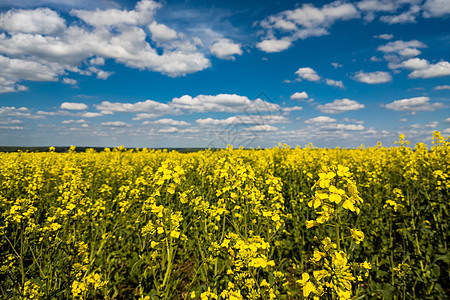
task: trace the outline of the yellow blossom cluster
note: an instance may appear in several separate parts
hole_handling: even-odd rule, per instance
[[[80,153],[73,145],[65,154],[52,147],[46,152],[26,152],[0,153],[0,299],[193,299],[197,300],[248,299],[445,299],[450,285],[448,271],[450,258],[449,241],[450,139],[435,131],[430,147],[422,143],[410,146],[403,135],[394,147],[383,147],[380,142],[374,147],[351,149],[320,149],[310,145],[293,148],[281,144],[271,149],[221,149],[184,153],[166,150],[107,148],[98,152],[92,149]]]

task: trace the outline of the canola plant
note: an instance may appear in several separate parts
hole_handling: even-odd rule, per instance
[[[348,149],[291,148],[285,145],[268,149],[228,149],[190,153],[118,148],[76,153],[74,147],[67,153],[47,153],[0,153],[0,298],[5,299],[341,299],[447,299],[450,295],[448,236],[449,232],[450,142],[435,131],[431,148],[419,143],[412,149],[401,134],[398,146]]]

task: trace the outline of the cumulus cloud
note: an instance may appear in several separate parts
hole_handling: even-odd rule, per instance
[[[307,67],[303,67],[305,68],[300,68],[294,73],[296,74],[301,78],[305,80],[312,81],[314,81],[315,82],[320,80],[321,78],[317,73],[316,71],[311,68]]]
[[[291,100],[295,100],[300,101],[307,99],[309,97],[307,93],[303,91],[304,92],[297,92],[291,95],[290,98]]]
[[[41,63],[21,59],[11,58],[0,55],[0,70],[2,70],[0,74],[0,85],[10,86],[11,88],[18,89],[16,83],[21,80],[38,81],[57,81],[59,75],[65,74],[65,69],[56,64],[39,64]],[[2,37],[0,33],[0,44]]]
[[[380,19],[383,22],[390,24],[399,24],[410,23],[414,23],[416,22],[416,18],[419,14],[421,10],[421,8],[417,5],[412,5],[409,9],[409,10],[402,13],[398,15],[389,15],[381,16]]]
[[[374,0],[363,0],[359,2],[358,1],[357,6],[358,8],[363,11],[378,12],[392,12],[396,10],[396,5],[394,1]]]
[[[411,22],[414,22],[416,17],[418,16],[421,10],[420,4],[422,0],[403,0],[399,1],[387,0],[362,0],[357,3],[357,7],[364,13],[364,20],[368,22],[372,22],[375,18],[377,14],[383,14],[380,18],[381,21],[391,24]]]
[[[374,38],[377,38],[387,40],[393,39],[391,38],[395,37],[391,34],[381,34],[379,35],[375,35]]]
[[[321,129],[328,130],[338,130],[355,131],[359,131],[364,130],[365,127],[363,125],[359,124],[334,124],[330,123],[332,124],[327,124],[322,127],[321,128]]]
[[[350,3],[344,3],[338,1],[319,7],[310,4],[304,4],[299,8],[292,10],[286,10],[274,15],[270,16],[258,23],[262,28],[265,34],[263,40],[256,46],[261,50],[267,52],[279,52],[287,49],[295,41],[299,39],[305,39],[309,37],[326,35],[330,33],[328,30],[337,20],[349,20],[359,18],[360,14],[354,5]],[[274,36],[278,33],[286,35],[282,38],[278,39]]]
[[[330,86],[333,86],[337,87],[344,88],[343,82],[342,81],[338,81],[330,79],[325,79],[325,83]]]
[[[386,54],[396,54],[405,57],[412,57],[421,54],[421,51],[417,49],[420,48],[427,48],[427,45],[417,40],[414,40],[406,42],[401,40],[397,40],[399,41],[394,41],[378,47],[377,50],[385,53]]]
[[[284,112],[301,111],[304,108],[300,106],[294,106],[292,107],[283,107],[282,110]],[[308,102],[310,102],[313,100],[308,100]]]
[[[61,109],[72,110],[85,110],[89,107],[87,105],[83,103],[67,102],[63,102],[60,107]]]
[[[447,118],[442,122],[446,123],[450,123],[450,117],[448,118]]]
[[[90,25],[97,27],[129,25],[142,25],[149,24],[153,19],[156,9],[160,8],[162,4],[149,0],[142,0],[136,4],[135,9],[130,11],[117,9],[112,9],[102,10],[96,9],[95,11],[89,10],[72,10],[71,14],[77,17]]]
[[[355,74],[353,78],[358,81],[364,83],[371,84],[375,84],[384,83],[392,81],[392,77],[390,73],[386,72],[379,71],[373,72],[369,72],[367,73],[363,71],[360,71]]]
[[[267,53],[281,52],[287,49],[292,45],[292,41],[288,39],[268,39],[260,42],[256,44],[257,48]]]
[[[32,10],[13,9],[0,14],[0,38],[0,92],[12,92],[23,91],[27,89],[20,81],[57,81],[60,76],[73,72],[89,76],[94,74],[100,79],[107,79],[112,73],[97,68],[105,64],[105,59],[111,59],[128,67],[158,72],[173,77],[197,72],[210,67],[211,63],[205,56],[201,40],[197,37],[191,37],[174,31],[164,24],[159,24],[154,21],[154,15],[161,4],[150,0],[140,0],[132,10],[117,9],[71,10],[72,19],[66,22],[57,12],[47,8],[40,8]],[[214,53],[222,58],[230,58],[234,55],[242,53],[238,44],[226,39],[217,43]],[[155,49],[149,41],[151,39],[163,49]]]
[[[222,59],[226,59],[233,60],[235,59],[233,55],[241,55],[242,51],[240,45],[236,43],[229,39],[220,39],[220,40],[214,43],[210,48],[211,53],[215,56]]]
[[[163,24],[159,24],[155,22],[152,22],[148,27],[152,35],[152,39],[155,41],[160,42],[166,42],[174,40],[178,38],[178,33],[174,30]]]
[[[433,128],[437,127],[438,123],[437,121],[434,121],[430,122],[426,124],[413,124],[409,127],[416,129]]]
[[[34,10],[13,9],[0,14],[0,29],[12,33],[26,33],[49,34],[53,34],[64,29],[65,27],[65,20],[59,16],[56,12],[47,8],[38,8]]]
[[[63,78],[62,82],[65,84],[74,85],[78,84],[76,83],[78,82],[74,79],[68,78]]]
[[[343,67],[343,65],[339,63],[335,62],[332,62],[331,64],[334,68],[338,68]]]
[[[0,107],[0,117],[5,117],[28,118],[36,118],[27,107],[21,107],[17,108],[13,106],[4,106]]]
[[[164,128],[157,131],[160,133],[174,133],[179,131],[179,129],[175,127],[167,127],[169,128]]]
[[[436,90],[450,90],[450,85],[440,85],[442,86],[437,86],[433,88]]]
[[[425,59],[416,58],[412,58],[402,62],[399,66],[404,68],[416,70],[420,69],[424,69],[428,67],[429,66],[429,62]]]
[[[83,119],[75,120],[71,119],[69,120],[65,120],[60,123],[65,124],[81,124],[87,122]]]
[[[337,123],[336,119],[325,116],[317,116],[319,117],[312,118],[305,121],[303,123],[310,124],[307,128],[313,132],[336,131],[342,132],[349,131],[359,131],[364,130],[364,126],[360,124],[345,124]],[[349,120],[344,119],[345,122]]]
[[[196,119],[196,123],[200,125],[226,125],[237,124],[235,125],[242,124],[255,124],[264,125],[268,124],[287,123],[291,122],[285,117],[280,115],[237,115],[239,116],[234,116],[224,119],[212,119],[214,118]]]
[[[410,78],[432,78],[437,77],[450,76],[450,63],[446,61],[442,61],[434,64],[430,64],[427,60],[422,60],[422,65],[421,63],[420,68],[418,68],[412,72],[407,76]]]
[[[166,114],[178,115],[187,112],[245,112],[249,113],[256,112],[267,112],[282,111],[281,107],[277,104],[272,103],[258,98],[254,100],[250,100],[246,96],[242,96],[234,94],[219,94],[217,95],[200,95],[193,97],[189,95],[174,98],[167,103],[163,103],[151,100],[141,101],[133,103],[115,102],[104,101],[99,104],[94,105],[101,114],[128,113],[138,113],[134,119],[137,120],[156,118]]]
[[[304,123],[309,124],[317,124],[332,123],[337,121],[336,119],[326,116],[317,116],[319,117],[312,118],[304,121]]]
[[[245,110],[246,112],[265,111],[277,111],[281,110],[279,105],[260,99],[251,100],[244,96],[233,94],[219,94],[217,95],[200,95],[193,97],[186,95],[178,98],[174,98],[170,103],[176,108],[194,112],[206,112],[210,111],[221,112],[241,112]]]
[[[103,116],[103,114],[94,112],[86,112],[81,115],[83,117],[90,118],[99,117]]]
[[[326,113],[334,114],[347,112],[348,111],[352,111],[359,110],[365,107],[364,106],[364,105],[357,102],[357,101],[346,99],[337,99],[333,101],[333,102],[322,105],[318,105],[317,107],[321,112]]]
[[[423,96],[421,97],[417,97],[405,99],[397,100],[394,101],[385,105],[386,108],[391,110],[398,111],[409,111],[413,112],[420,111],[434,111],[443,107],[444,105],[441,103],[430,103],[430,98]]]
[[[174,114],[178,113],[180,111],[167,104],[151,100],[145,100],[147,101],[142,101],[134,103],[125,103],[104,101],[97,105],[93,105],[103,114],[112,114],[116,112],[126,112],[130,113],[143,112],[147,112],[160,115],[169,113]]]
[[[266,132],[277,131],[278,129],[277,127],[269,125],[256,125],[254,126],[245,128],[244,131],[253,131]]]
[[[146,121],[142,123],[143,125],[156,124],[161,125],[180,126],[189,126],[190,124],[190,123],[183,121],[176,120],[170,119],[164,118],[166,119],[161,119],[153,121]]]
[[[323,78],[313,69],[309,67],[303,67],[298,69],[295,73],[298,77],[295,81],[299,81],[304,80],[315,82],[323,82],[328,85],[337,87],[344,88],[343,82],[325,78]]]
[[[423,6],[425,11],[423,15],[428,18],[433,17],[441,17],[450,14],[450,2],[446,0],[427,0]]]
[[[121,121],[111,121],[109,122],[102,122],[101,124],[102,126],[111,127],[127,127],[129,124],[126,123]]]

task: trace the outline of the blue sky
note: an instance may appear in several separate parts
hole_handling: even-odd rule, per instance
[[[411,143],[424,142],[429,145],[432,132],[438,129],[445,137],[450,134],[450,0],[276,1],[222,1],[40,0],[3,0],[0,4],[0,145],[23,146],[45,146],[56,145],[150,147],[223,147],[227,145],[250,147],[272,147],[281,142],[293,146],[311,143],[320,147],[342,147],[373,146],[379,141],[390,147],[402,132]]]

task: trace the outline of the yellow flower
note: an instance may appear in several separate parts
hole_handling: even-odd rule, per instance
[[[364,240],[364,234],[363,232],[356,229],[350,229],[352,238],[356,239],[355,240],[355,243],[358,244],[362,241]]]

